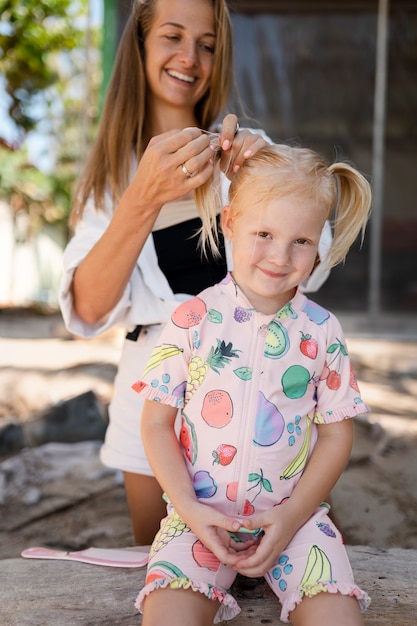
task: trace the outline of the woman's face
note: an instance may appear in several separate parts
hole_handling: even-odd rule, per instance
[[[215,35],[213,6],[210,0],[157,0],[154,20],[145,41],[145,71],[149,91],[148,102],[151,106],[176,107],[193,110],[208,89],[214,61]]]

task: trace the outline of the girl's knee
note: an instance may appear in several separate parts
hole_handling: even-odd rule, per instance
[[[364,626],[358,601],[355,597],[343,595],[339,593],[322,592],[313,597],[304,596],[301,601],[289,615],[290,622],[294,626],[332,626],[336,623],[340,626]]]

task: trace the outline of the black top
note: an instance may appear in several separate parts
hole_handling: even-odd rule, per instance
[[[174,293],[184,293],[195,295],[207,287],[212,285],[223,279],[227,271],[223,238],[220,233],[220,246],[221,258],[214,259],[210,253],[205,257],[197,246],[198,234],[201,223],[200,218],[196,218],[153,232],[153,237],[159,266],[166,277],[170,286]]]

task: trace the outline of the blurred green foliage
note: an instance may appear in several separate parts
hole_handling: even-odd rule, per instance
[[[2,25],[0,36],[0,69],[6,80],[6,91],[10,97],[9,115],[16,125],[25,131],[33,130],[37,121],[29,109],[35,97],[59,81],[59,74],[51,61],[52,56],[65,51],[70,51],[82,45],[84,33],[77,24],[77,20],[85,10],[85,2],[74,2],[70,0],[1,0],[0,5],[0,14]]]
[[[100,28],[92,29],[88,19],[89,0],[0,0],[0,72],[3,76],[8,100],[9,123],[13,126],[19,138],[17,145],[9,146],[2,136],[2,125],[0,125],[0,194],[15,211],[26,210],[35,229],[41,227],[43,222],[66,224],[69,213],[74,182],[82,166],[89,144],[94,136],[98,114],[98,100],[101,78],[100,55]],[[34,133],[48,139],[46,143],[53,169],[45,173],[29,160],[25,140]]]

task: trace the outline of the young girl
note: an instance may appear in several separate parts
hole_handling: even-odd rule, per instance
[[[168,512],[152,545],[145,587],[138,596],[137,607],[144,612],[143,625],[207,625],[237,616],[239,608],[229,590],[238,572],[249,577],[264,576],[282,604],[281,620],[300,626],[355,626],[362,623],[360,612],[370,602],[366,593],[356,586],[340,533],[328,516],[329,508],[325,501],[344,468],[351,452],[354,417],[369,410],[362,401],[338,319],[302,294],[297,287],[310,275],[316,263],[320,235],[325,221],[333,216],[334,240],[327,259],[329,268],[342,261],[360,232],[363,236],[371,205],[370,186],[362,175],[346,163],[327,165],[319,155],[308,149],[277,145],[265,147],[241,166],[230,187],[230,203],[222,211],[222,233],[232,243],[234,269],[223,281],[176,308],[134,389],[146,399],[142,416],[142,436],[149,461],[167,497]],[[182,410],[179,436],[174,428],[178,409]]]
[[[151,542],[165,513],[161,490],[148,464],[140,437],[139,421],[143,400],[131,390],[131,368],[144,366],[164,324],[178,304],[225,277],[227,269],[224,246],[218,259],[201,257],[197,249],[198,238],[194,236],[201,224],[196,198],[202,185],[209,184],[213,171],[210,138],[216,120],[222,119],[225,107],[234,90],[232,27],[226,0],[133,0],[131,12],[120,42],[97,136],[74,198],[73,221],[75,232],[66,250],[60,296],[61,309],[67,328],[76,335],[92,337],[115,325],[125,326],[127,334],[123,346],[109,411],[109,425],[100,458],[105,465],[122,470],[135,541],[141,546]],[[265,133],[239,129],[236,116],[231,114],[224,117],[216,143],[222,151],[218,181],[222,192],[227,192],[229,181],[225,173],[232,172],[267,142]],[[318,266],[304,288],[315,292],[328,275]],[[326,228],[320,252],[326,249]]]

